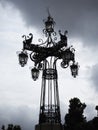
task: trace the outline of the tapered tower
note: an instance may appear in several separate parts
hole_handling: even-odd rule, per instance
[[[31,52],[30,54],[30,58],[34,63],[34,67],[32,67],[31,72],[33,80],[36,81],[39,75],[39,71],[42,71],[42,78],[41,91],[40,106],[39,121],[38,125],[36,125],[35,129],[38,130],[61,130],[62,128],[61,122],[60,105],[59,97],[58,82],[58,75],[56,66],[57,60],[61,59],[61,67],[66,68],[69,66],[70,66],[72,76],[75,77],[78,75],[78,65],[79,64],[75,63],[75,50],[72,46],[68,47],[67,42],[67,31],[63,32],[65,33],[63,35],[59,29],[60,41],[56,42],[57,38],[56,36],[56,32],[54,31],[54,27],[55,23],[52,17],[49,15],[47,19],[44,21],[45,27],[45,28],[43,31],[46,37],[46,41],[44,43],[42,39],[38,39],[41,43],[37,45],[32,43],[33,36],[30,32],[29,36],[27,36],[23,35],[24,40],[23,43],[23,47],[22,52],[21,52],[18,54],[19,58],[19,62],[22,67],[24,67],[27,62],[29,56],[27,52],[27,50]]]

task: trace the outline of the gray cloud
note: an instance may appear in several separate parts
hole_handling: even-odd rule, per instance
[[[30,129],[34,130],[34,127],[37,122],[38,124],[37,119],[38,117],[37,112],[34,111],[38,111],[33,108],[31,108],[27,106],[19,106],[15,107],[17,106],[4,105],[0,105],[0,126],[1,128],[3,124],[4,125],[7,127],[8,124],[19,125],[21,126],[22,130],[32,130]]]
[[[85,110],[84,113],[85,118],[86,116],[87,121],[92,120],[96,115],[97,117],[97,114],[95,110],[95,105],[93,104],[85,104],[87,105]]]
[[[26,106],[18,106],[10,105],[6,104],[8,105],[2,104],[4,105],[0,105],[0,127],[1,129],[2,125],[5,125],[7,127],[8,124],[19,125],[21,126],[22,130],[32,130],[30,129],[34,130],[35,125],[38,123],[38,108],[36,109],[37,108],[33,108]],[[87,104],[87,106],[84,114],[87,118],[87,120],[90,120],[94,118],[95,115],[96,117],[95,106],[92,104]],[[67,112],[68,112],[69,106],[68,106],[65,104],[61,102],[62,119],[62,123],[64,123],[64,118]]]
[[[18,9],[21,11],[22,17],[28,26],[37,26],[35,27],[40,28],[39,31],[43,28],[42,21],[47,15],[46,8],[49,7],[50,7],[50,11],[55,20],[56,20],[58,28],[63,30],[68,29],[69,33],[69,36],[79,38],[84,42],[84,45],[90,46],[92,46],[90,47],[97,46],[98,29],[97,31],[98,23],[98,16],[97,18],[98,10],[98,1],[96,0],[85,0],[87,1],[81,0],[76,0],[72,1],[68,0],[61,0],[63,1],[57,0],[32,0],[0,0],[4,6],[6,5],[4,2],[4,1],[8,3],[7,4],[11,5],[15,5],[13,7]],[[37,113],[35,112],[28,107],[26,107],[0,106],[0,126],[5,123],[7,124],[9,123],[20,124],[23,128],[25,130],[30,130],[34,128],[35,127],[33,127],[36,121],[36,117],[39,117],[35,115],[32,115]],[[98,91],[97,84],[98,86],[98,69],[97,71],[98,65],[97,65],[93,67],[92,76],[92,80]],[[92,112],[91,108],[88,113]],[[62,109],[63,107],[60,109],[63,111]],[[64,117],[64,116],[65,115],[61,116]]]
[[[85,46],[90,46],[92,47],[97,46],[98,38],[98,28],[97,30],[98,24],[98,1],[96,0],[73,0],[75,1],[67,0],[61,0],[63,1],[57,0],[27,0],[7,0],[8,3],[13,3],[14,6],[21,11],[22,15],[22,16],[24,20],[28,26],[35,26],[39,28],[40,26],[42,29],[42,21],[47,15],[46,8],[49,7],[52,15],[56,21],[57,23],[57,27],[60,29],[64,30],[68,29],[69,32],[71,37],[75,37],[81,39],[83,42]],[[7,1],[5,0],[2,2]]]
[[[94,89],[98,91],[98,64],[97,64],[93,66],[91,70],[92,70],[91,76],[90,79],[93,84],[93,86],[96,88]]]

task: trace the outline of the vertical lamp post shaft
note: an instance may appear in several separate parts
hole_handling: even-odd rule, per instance
[[[78,75],[78,67],[79,69],[78,63],[75,62],[75,50],[72,46],[68,47],[67,40],[67,35],[66,37],[67,32],[66,30],[64,34],[63,35],[59,29],[60,41],[56,42],[57,36],[56,38],[56,33],[54,30],[54,25],[55,23],[52,17],[49,15],[47,19],[46,21],[45,19],[45,28],[43,31],[46,37],[46,41],[44,43],[41,39],[39,40],[43,42],[42,43],[37,45],[38,44],[32,44],[33,35],[30,32],[29,36],[27,36],[23,35],[24,40],[23,43],[23,51],[22,51],[18,54],[19,58],[19,63],[23,68],[26,64],[29,56],[30,56],[30,58],[34,64],[34,67],[32,67],[31,72],[33,80],[35,81],[38,79],[39,73],[41,70],[42,72],[42,81],[41,92],[40,107],[39,120],[39,124],[48,123],[57,123],[61,124],[60,105],[59,99],[58,82],[58,76],[56,66],[56,61],[60,59],[61,60],[61,67],[64,68],[68,68],[66,67],[70,66],[72,76],[75,77]],[[28,52],[29,53],[31,54],[28,55]]]

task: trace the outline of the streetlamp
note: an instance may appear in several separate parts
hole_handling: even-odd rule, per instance
[[[41,95],[40,104],[39,123],[35,129],[38,130],[43,129],[47,129],[47,130],[51,129],[51,123],[52,125],[52,129],[55,130],[55,129],[60,130],[61,128],[61,123],[60,104],[59,98],[58,83],[58,77],[56,65],[56,64],[59,59],[63,60],[61,62],[61,67],[64,68],[68,68],[66,67],[70,66],[72,76],[75,78],[78,74],[78,67],[79,69],[78,63],[75,62],[75,50],[72,46],[68,47],[67,42],[67,33],[69,32],[65,31],[63,35],[59,29],[60,41],[56,42],[56,32],[54,31],[54,27],[55,23],[52,17],[51,18],[50,14],[45,22],[44,20],[45,28],[43,31],[46,37],[46,41],[44,41],[44,43],[42,39],[39,40],[43,43],[37,44],[32,44],[33,35],[30,32],[29,36],[27,36],[23,35],[24,40],[23,41],[23,51],[18,54],[19,58],[19,62],[22,67],[24,67],[26,64],[29,56],[34,63],[34,65],[32,69],[31,70],[32,77],[35,82],[38,78],[40,70],[41,72],[42,70],[42,78]],[[28,56],[27,51],[31,53]]]

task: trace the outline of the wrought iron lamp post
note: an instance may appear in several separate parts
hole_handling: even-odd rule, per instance
[[[46,37],[46,41],[44,43],[42,39],[40,39],[41,43],[37,45],[32,43],[33,36],[30,32],[29,36],[27,36],[23,35],[24,38],[23,43],[23,47],[22,51],[18,54],[19,58],[19,63],[23,68],[26,64],[29,56],[30,56],[30,59],[34,62],[34,66],[31,70],[32,77],[34,81],[37,80],[40,71],[42,71],[42,80],[41,93],[40,106],[39,121],[39,125],[42,124],[61,124],[60,104],[59,98],[58,85],[58,77],[57,70],[56,66],[57,60],[61,59],[61,67],[66,68],[69,66],[70,66],[72,76],[75,77],[78,75],[78,67],[79,69],[78,63],[75,63],[75,50],[72,46],[68,47],[67,42],[67,35],[66,37],[67,31],[63,34],[59,30],[60,40],[61,41],[56,42],[57,38],[56,37],[56,32],[54,31],[54,27],[55,23],[52,17],[51,18],[50,14],[45,22],[44,20],[45,28],[43,31]],[[27,51],[30,51],[30,54],[27,53]],[[35,128],[38,129],[39,129],[39,127]]]

